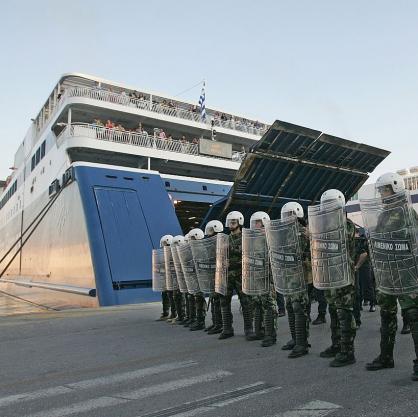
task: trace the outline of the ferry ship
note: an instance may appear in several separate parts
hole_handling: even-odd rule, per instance
[[[182,234],[212,218],[223,218],[227,210],[238,208],[246,214],[263,209],[277,217],[284,202],[295,199],[306,205],[315,203],[325,188],[340,188],[348,198],[354,195],[389,152],[325,134],[315,130],[276,120],[272,125],[208,107],[204,118],[196,105],[176,98],[77,73],[62,75],[50,94],[17,150],[11,176],[4,182],[0,182],[0,290],[28,301],[55,308],[107,306],[156,300],[159,296],[151,291],[151,250],[157,247],[163,234]]]

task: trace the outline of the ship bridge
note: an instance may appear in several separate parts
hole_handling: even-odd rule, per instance
[[[235,177],[233,185],[228,195],[213,205],[202,224],[212,219],[224,219],[229,211],[236,210],[242,211],[247,221],[253,212],[260,210],[268,212],[272,218],[279,218],[281,208],[287,201],[297,201],[305,207],[319,202],[321,194],[328,189],[335,188],[343,192],[347,202],[366,181],[373,170],[389,155],[389,151],[337,137],[315,130],[282,121],[276,120],[259,142],[251,148]]]

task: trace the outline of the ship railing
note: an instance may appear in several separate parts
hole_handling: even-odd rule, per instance
[[[131,145],[165,151],[173,152],[191,155],[200,155],[199,150],[199,145],[192,143],[186,143],[176,140],[163,139],[156,136],[150,135],[145,132],[122,131],[116,128],[107,128],[96,124],[80,123],[72,123],[63,130],[57,137],[57,141],[61,141],[65,137],[75,137],[79,136],[111,142]],[[239,152],[233,151],[231,160],[235,162],[241,162],[245,156],[245,152]],[[205,155],[201,156],[219,159],[226,159]]]
[[[142,98],[130,97],[125,92],[118,93],[100,88],[80,87],[70,87],[65,92],[65,97],[83,97],[136,108],[170,116],[205,124],[210,128],[220,127],[252,134],[260,136],[264,134],[268,127],[263,125],[255,125],[243,121],[232,119],[224,120],[218,117],[213,117],[209,114],[204,120],[198,111],[193,111],[176,106],[155,101],[150,100],[143,97]]]

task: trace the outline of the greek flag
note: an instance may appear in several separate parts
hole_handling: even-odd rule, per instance
[[[201,93],[199,100],[200,111],[201,117],[202,120],[206,120],[205,100],[205,82],[203,82],[203,85]]]

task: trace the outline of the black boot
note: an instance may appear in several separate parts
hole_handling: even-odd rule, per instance
[[[295,313],[295,323],[296,339],[296,343],[292,351],[288,356],[290,358],[297,358],[308,354],[308,328],[309,324],[307,321],[307,316],[305,313],[303,306],[300,302],[294,302],[293,305],[293,309]]]
[[[208,334],[210,335],[214,334],[218,334],[222,332],[222,316],[221,312],[220,299],[218,295],[215,295],[212,301],[214,310],[214,326],[212,329],[208,330]]]
[[[170,305],[168,296],[167,291],[163,291],[161,294],[162,300],[162,308],[163,310],[161,315],[157,321],[164,321],[168,319],[169,315],[169,313]]]
[[[252,315],[253,309],[252,303],[250,300],[250,302],[243,304],[241,302],[243,316],[244,326],[244,330],[245,336],[248,341],[252,340],[255,335],[253,328],[253,313]]]
[[[351,311],[343,309],[338,309],[338,316],[341,328],[341,349],[340,353],[337,353],[334,360],[330,364],[331,367],[341,367],[353,364],[356,362],[354,354],[354,340],[356,332],[355,327],[355,323],[353,315]]]
[[[414,381],[418,381],[418,358],[415,360],[414,361],[413,372],[411,378]]]
[[[232,316],[231,307],[230,301],[226,300],[227,299],[222,299],[221,302],[222,324],[222,331],[217,339],[221,340],[226,339],[234,336],[234,331],[232,325],[233,320]]]
[[[381,310],[381,323],[380,334],[381,332],[380,351],[381,351],[380,355],[371,362],[366,364],[366,370],[375,371],[385,369],[389,369],[394,368],[393,352],[394,348],[397,327],[397,323],[396,312],[395,315],[390,313],[385,310]]]
[[[292,339],[285,344],[281,349],[284,350],[291,350],[295,347],[296,341],[295,319],[295,315],[292,304],[291,302],[287,302],[287,307],[288,319],[289,327]]]
[[[171,324],[172,320],[173,320],[177,317],[177,313],[175,304],[173,291],[167,291],[170,307],[171,312],[168,318],[167,322]]]
[[[341,339],[340,326],[337,311],[335,307],[330,305],[329,307],[329,311],[331,322],[330,326],[331,330],[331,337],[332,345],[320,353],[320,357],[325,358],[331,358],[336,356],[341,350]]]
[[[410,334],[411,332],[411,328],[409,322],[407,311],[407,310],[402,309],[401,312],[402,317],[403,321],[403,326],[400,333],[403,334]]]
[[[411,334],[413,339],[415,350],[416,357],[417,359],[415,360],[414,361],[413,372],[411,377],[413,381],[418,381],[418,313],[418,308],[412,308],[407,310],[406,315],[411,328]]]
[[[264,337],[263,319],[263,315],[262,306],[258,303],[254,303],[254,328],[255,332],[246,336],[247,340],[251,341],[258,340],[262,340]]]
[[[187,321],[185,322],[184,327],[189,327],[194,324],[194,323],[196,320],[196,304],[194,295],[188,294],[187,295],[189,302],[189,317]]]
[[[190,326],[190,330],[193,331],[204,330],[205,328],[205,322],[206,304],[204,296],[201,293],[195,296],[196,302],[196,322]]]
[[[175,324],[182,324],[184,321],[184,313],[183,298],[181,293],[179,290],[175,290],[173,295],[174,297],[174,301],[176,309],[177,315],[175,322]]]
[[[265,310],[264,319],[264,327],[265,329],[264,334],[265,332],[264,337],[261,344],[262,347],[269,347],[275,344],[276,344],[276,340],[275,317],[275,310],[274,312],[272,308],[268,308]]]
[[[325,324],[326,322],[326,318],[324,313],[319,313],[317,317],[312,323],[314,325]]]

